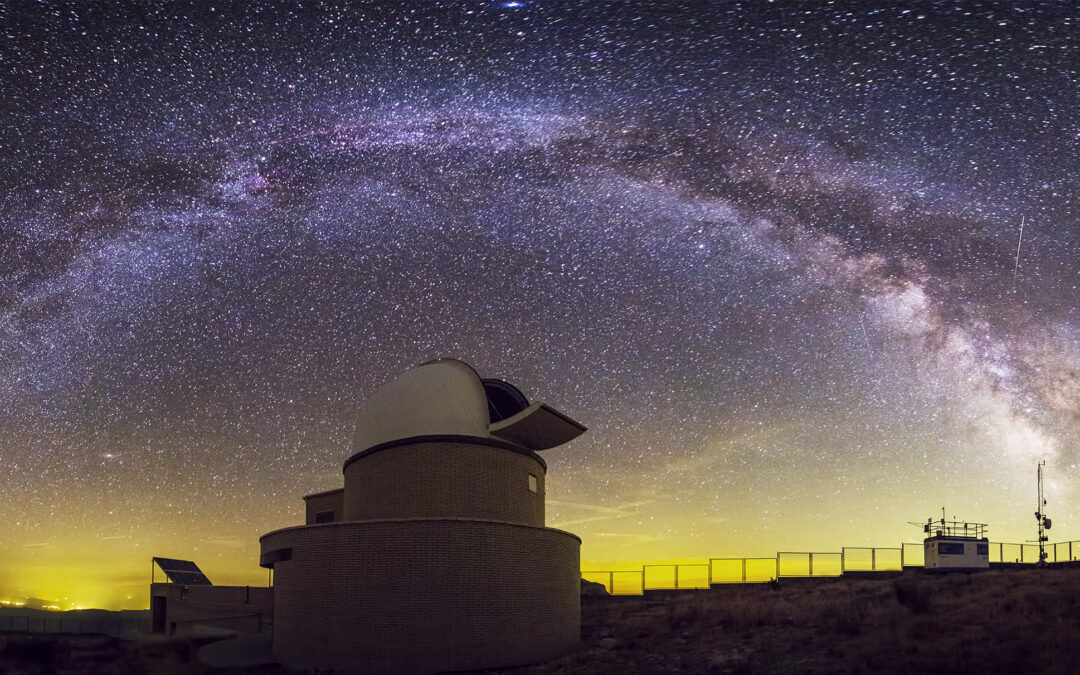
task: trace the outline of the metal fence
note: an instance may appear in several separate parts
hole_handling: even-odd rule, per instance
[[[840,552],[778,552],[775,557],[712,557],[700,563],[646,564],[639,570],[582,571],[582,578],[603,584],[609,593],[620,595],[639,595],[650,590],[676,590],[702,588],[723,584],[760,583],[783,578],[813,578],[836,577],[846,572],[881,572],[900,571],[907,567],[922,567],[924,563],[924,543],[904,543],[899,547],[843,547]],[[1011,563],[1034,564],[1038,563],[1038,544],[991,542],[989,546],[989,562],[994,563]],[[1047,561],[1053,563],[1080,561],[1080,540],[1046,545]]]
[[[777,552],[777,568],[778,578],[783,578],[839,576],[843,571],[843,554],[831,552]]]
[[[644,569],[636,570],[582,571],[582,578],[591,581],[603,584],[608,593],[618,595],[640,595],[645,591],[644,580]]]
[[[903,567],[922,567],[925,563],[925,545],[922,543],[903,543],[901,546],[901,558]]]
[[[0,617],[0,632],[20,632],[62,634],[121,634],[145,631],[148,627],[146,619],[138,617],[80,618],[57,616],[47,616],[9,615]]]
[[[1038,556],[1039,550],[1038,544],[1032,543],[1017,543],[991,542],[989,548],[990,563],[1006,563],[1035,564],[1039,562]],[[1047,562],[1052,563],[1058,563],[1080,561],[1080,541],[1075,540],[1050,544],[1046,544]]]
[[[710,565],[706,563],[686,563],[682,564],[649,564],[643,565],[643,584],[644,590],[670,590],[704,588],[708,588],[711,584],[709,572]]]
[[[844,572],[853,571],[900,571],[904,565],[903,548],[845,547],[842,550],[842,568]]]
[[[777,558],[743,558],[710,558],[710,576],[711,584],[750,583],[760,583],[769,581],[777,577]]]
[[[1052,562],[1065,562],[1080,561],[1080,542],[1069,541],[1058,543],[1051,545],[1050,558]]]
[[[1009,563],[1034,564],[1039,562],[1039,548],[1037,544],[1021,543],[991,542],[989,546],[989,559],[991,563]],[[1048,555],[1055,545],[1047,545]],[[1047,557],[1049,561],[1054,562],[1053,557]]]

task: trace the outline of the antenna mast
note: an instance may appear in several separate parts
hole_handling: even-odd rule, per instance
[[[1043,468],[1045,464],[1045,460],[1038,462],[1038,508],[1035,514],[1038,525],[1039,566],[1045,566],[1047,555],[1045,548],[1045,544],[1048,538],[1044,531],[1051,528],[1051,520],[1045,516],[1045,511],[1046,501],[1044,497],[1043,480]]]

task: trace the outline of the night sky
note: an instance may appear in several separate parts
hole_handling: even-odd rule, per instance
[[[990,524],[991,541],[1019,542],[1035,537],[1036,461],[1046,459],[1051,541],[1080,540],[1080,223],[1080,12],[1069,2],[973,11],[951,3],[873,10],[820,3],[420,2],[347,7],[306,1],[302,9],[259,3],[0,4],[0,599],[43,598],[64,606],[146,607],[151,555],[195,559],[216,583],[266,583],[258,562],[258,535],[303,521],[301,495],[339,486],[357,411],[376,388],[409,367],[442,355],[460,358],[588,425],[586,436],[548,453],[548,524],[583,536],[582,565],[603,568],[638,561],[921,542],[922,532],[906,523],[941,513]]]

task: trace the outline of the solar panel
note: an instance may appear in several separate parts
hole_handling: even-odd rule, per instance
[[[172,583],[191,585],[212,585],[212,583],[193,561],[154,557],[153,560],[166,575]]]

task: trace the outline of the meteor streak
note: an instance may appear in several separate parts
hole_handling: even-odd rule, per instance
[[[1018,266],[1023,234],[1025,219],[1026,216],[1022,216],[1021,226],[1019,236],[1017,250],[1015,259],[1014,268],[1013,290],[1015,291],[1018,270]]]

